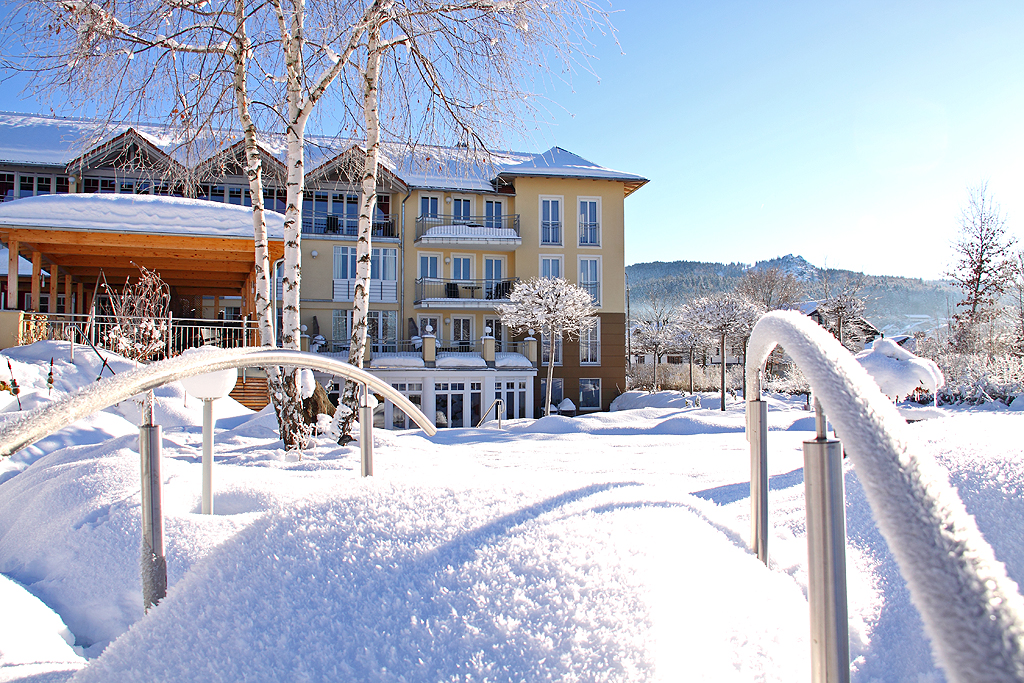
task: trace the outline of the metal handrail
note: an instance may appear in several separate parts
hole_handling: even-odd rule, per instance
[[[502,429],[502,423],[501,425],[502,416],[505,415],[505,406],[503,398],[496,398],[483,413],[480,422],[476,425],[479,429],[487,421],[490,414],[491,409],[498,405],[499,411],[497,414],[498,430]]]
[[[242,349],[210,349],[207,353],[209,360],[200,366],[193,367],[194,357],[177,357],[132,369],[83,388],[64,399],[40,407],[30,412],[18,414],[0,426],[0,457],[8,456],[81,418],[136,395],[184,377],[227,369],[256,366],[281,366],[311,368],[340,376],[368,386],[390,400],[401,409],[431,437],[436,433],[436,427],[409,399],[381,379],[363,370],[325,355],[291,350],[258,347]]]
[[[831,334],[798,311],[768,313],[756,324],[748,341],[746,371],[747,431],[751,454],[752,545],[759,558],[767,564],[767,403],[761,400],[761,374],[770,352],[780,344],[802,370],[822,408],[816,417],[818,438],[805,443],[805,478],[809,543],[808,594],[812,618],[812,681],[848,681],[850,673],[845,613],[845,534],[843,524],[842,448],[837,441],[824,438],[825,411],[843,437],[846,452],[855,467],[880,530],[896,558],[939,660],[950,681],[1019,681],[1024,668],[1024,600],[980,532],[941,467],[932,459],[911,452],[906,423],[859,363]]]

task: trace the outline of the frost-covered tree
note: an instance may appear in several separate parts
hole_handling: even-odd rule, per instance
[[[509,296],[509,303],[496,306],[503,323],[516,334],[533,330],[543,333],[553,349],[564,338],[577,341],[583,332],[592,326],[598,310],[589,291],[560,278],[532,278],[515,284]],[[545,414],[549,414],[555,356],[553,352],[548,354]]]
[[[791,309],[798,301],[803,294],[803,285],[792,274],[784,273],[778,268],[772,267],[747,270],[736,287],[735,293],[759,305],[766,311]]]
[[[983,323],[991,321],[997,311],[998,300],[1013,279],[1013,247],[1016,241],[1006,233],[1006,221],[998,204],[990,197],[986,182],[968,190],[968,204],[961,211],[959,236],[955,249],[958,259],[956,266],[947,274],[963,294],[963,300],[956,305],[960,311],[954,317],[954,328],[951,340],[958,351],[975,351],[978,327]]]
[[[743,338],[749,336],[752,327],[763,313],[763,308],[731,292],[702,298],[696,300],[684,308],[682,315],[684,326],[697,330],[718,340],[721,357],[721,410],[725,410],[727,343],[728,338]]]
[[[645,320],[635,325],[632,331],[632,346],[635,352],[642,354],[651,354],[654,360],[653,369],[653,391],[658,391],[659,387],[657,370],[661,359],[668,353],[677,348],[676,344],[680,336],[677,328],[677,324],[675,320],[655,319],[653,320]]]

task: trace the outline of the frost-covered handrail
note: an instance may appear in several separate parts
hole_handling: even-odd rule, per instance
[[[840,435],[861,482],[880,530],[897,560],[935,649],[935,654],[951,681],[1024,681],[1024,601],[948,480],[948,474],[934,459],[911,452],[906,423],[863,368],[834,337],[808,317],[796,312],[774,312],[761,317],[750,337],[746,370],[747,400],[759,400],[761,369],[771,351],[780,344],[805,374],[814,393]]]
[[[184,377],[233,368],[256,366],[290,366],[316,369],[335,374],[370,387],[390,400],[407,414],[431,437],[436,433],[436,428],[422,412],[406,397],[378,377],[344,362],[318,354],[292,350],[257,348],[224,350],[212,348],[205,353],[178,357],[139,367],[102,380],[64,399],[12,418],[0,427],[0,457],[7,456],[90,414],[138,394]]]

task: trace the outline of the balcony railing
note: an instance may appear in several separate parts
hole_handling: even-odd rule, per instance
[[[437,238],[450,240],[497,239],[520,239],[519,214],[512,214],[497,216],[458,216],[450,214],[440,214],[435,216],[421,216],[416,219],[416,240]]]
[[[358,237],[358,219],[350,216],[331,214],[311,214],[304,213],[302,219],[302,234],[307,235],[321,235]],[[399,222],[395,215],[373,219],[371,237],[376,239],[385,238],[399,238],[397,227]]]
[[[393,280],[370,279],[369,284],[369,299],[371,303],[393,303],[398,301],[398,293],[397,282]],[[333,300],[337,302],[348,301],[353,301],[356,279],[334,279],[333,284]]]
[[[579,238],[579,246],[600,246],[600,224],[597,222],[581,222],[579,227],[580,231]]]
[[[506,301],[513,287],[520,278],[493,279],[487,280],[460,280],[437,278],[421,278],[416,280],[416,301],[427,299],[493,300],[498,301]]]
[[[600,305],[601,303],[600,282],[593,282],[591,283],[579,283],[578,286],[587,291],[593,299],[595,305]]]
[[[560,221],[543,221],[541,228],[541,244],[561,245],[562,241],[562,225]]]

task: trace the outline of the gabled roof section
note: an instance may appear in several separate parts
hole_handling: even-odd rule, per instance
[[[503,166],[498,177],[503,179],[518,177],[554,177],[610,180],[623,182],[626,197],[650,181],[642,176],[617,171],[600,166],[562,148],[556,146],[541,154],[530,155],[531,158],[521,163]]]
[[[332,176],[351,183],[355,185],[359,184],[365,158],[365,150],[358,144],[350,143],[349,147],[339,154],[325,160],[306,174],[306,184],[310,187],[315,186],[316,182],[322,180],[330,180]],[[381,158],[378,168],[378,183],[404,192],[408,190],[408,185],[390,169],[388,159]]]
[[[216,153],[198,165],[194,171],[195,177],[202,182],[228,174],[235,175],[245,175],[244,169],[245,161],[245,141],[243,139]],[[258,139],[256,143],[261,159],[264,176],[270,175],[283,184],[287,175],[285,164],[264,144]]]
[[[185,175],[186,169],[160,148],[156,140],[130,126],[127,130],[101,143],[72,160],[68,165],[69,170],[80,169],[84,170],[106,166],[128,167],[143,170],[156,170],[180,177]]]

